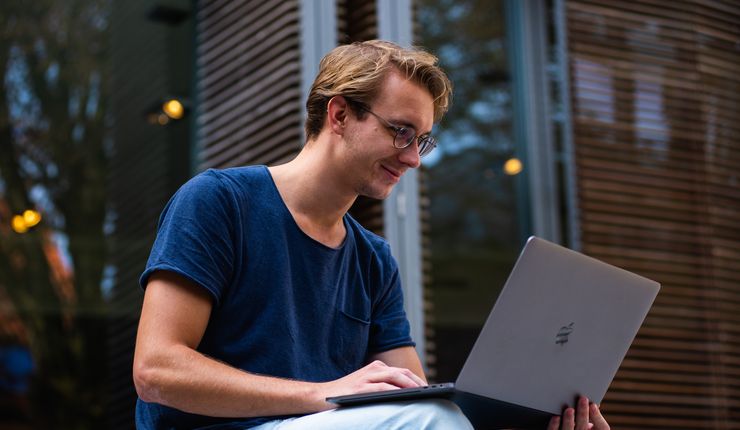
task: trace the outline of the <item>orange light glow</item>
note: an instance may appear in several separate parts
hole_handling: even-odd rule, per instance
[[[42,217],[40,213],[34,210],[28,210],[24,211],[23,215],[23,219],[27,228],[30,228],[35,226],[40,222]]]
[[[505,162],[504,167],[504,171],[507,175],[511,175],[511,176],[519,174],[523,170],[523,165],[521,161],[517,158],[511,158]]]
[[[169,117],[176,120],[181,119],[184,115],[184,107],[180,101],[176,99],[170,99],[163,104],[162,109],[165,114]]]
[[[28,231],[28,228],[22,215],[15,215],[12,220],[12,227],[15,232],[20,234],[24,233]]]

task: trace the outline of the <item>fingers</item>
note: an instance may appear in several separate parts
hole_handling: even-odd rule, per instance
[[[389,390],[400,389],[396,386],[391,384],[385,383],[373,383],[375,384],[370,384],[366,386],[366,391],[368,392],[387,391]]]
[[[585,397],[581,396],[578,401],[576,412],[575,426],[575,430],[588,430],[589,418],[589,400]]]
[[[594,403],[591,403],[589,410],[591,419],[594,425],[592,430],[609,430],[610,426],[602,415],[598,406]]]
[[[383,382],[394,385],[397,388],[409,388],[424,385],[423,381],[422,381],[411,372],[406,369],[393,368],[389,367],[385,371],[377,373],[371,377],[371,382]]]
[[[607,422],[601,413],[597,405],[589,402],[588,398],[584,397],[580,397],[575,408],[567,408],[563,413],[561,417],[553,417],[548,426],[548,430],[556,430],[559,428],[563,430],[609,430],[610,428]],[[563,427],[557,427],[561,421]]]
[[[564,430],[573,430],[575,427],[575,410],[572,408],[567,408],[563,413],[561,418],[562,426],[561,428]]]
[[[417,387],[418,386],[423,386],[427,385],[427,383],[417,375],[415,373],[408,369],[402,369],[407,372],[406,374],[409,378],[413,380]]]
[[[366,376],[369,382],[382,382],[390,384],[394,386],[394,388],[408,388],[426,385],[422,379],[409,370],[404,368],[390,367],[379,361],[376,361],[365,367],[368,372]]]

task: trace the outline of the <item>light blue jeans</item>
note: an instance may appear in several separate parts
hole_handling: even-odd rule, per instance
[[[340,408],[290,419],[271,421],[256,427],[251,430],[302,430],[306,429],[339,430],[456,430],[474,429],[470,423],[458,407],[451,401],[440,399],[429,399],[405,402],[380,403],[362,406]]]

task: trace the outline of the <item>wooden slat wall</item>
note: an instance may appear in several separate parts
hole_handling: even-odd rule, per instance
[[[302,127],[300,38],[300,8],[297,0],[264,0],[238,1],[219,0],[198,2],[197,23],[198,92],[199,96],[197,136],[201,146],[199,150],[199,169],[259,164],[278,164],[292,159],[302,147]]]
[[[200,97],[198,135],[202,143],[200,151],[201,168],[254,164],[272,164],[291,160],[300,149],[303,109],[300,103],[300,9],[297,1],[201,1],[198,14],[198,39],[199,91]],[[377,33],[375,3],[355,0],[337,0],[338,40],[343,43],[374,38]],[[382,232],[382,205],[376,202],[360,200],[351,211],[365,225],[373,231]]]
[[[200,99],[199,130],[201,169],[258,163],[271,164],[290,160],[300,149],[303,106],[300,105],[300,12],[298,1],[276,1],[214,1],[202,2],[198,14],[198,62],[200,71],[199,86]],[[377,38],[377,18],[375,2],[352,0],[337,0],[338,40],[343,43]],[[360,198],[350,211],[361,223],[374,232],[382,234],[383,228],[382,202]]]
[[[359,0],[337,0],[337,6],[338,40],[340,44],[348,44],[357,41],[361,41],[374,39],[378,37],[377,16],[377,6],[375,1]]]
[[[740,48],[740,4],[734,1],[687,0],[679,1],[643,0],[639,2],[574,0],[566,2],[575,152],[583,252],[662,282],[663,288],[602,404],[613,428],[620,429],[740,429],[740,141]]]

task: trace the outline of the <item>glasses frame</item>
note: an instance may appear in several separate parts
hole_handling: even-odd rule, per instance
[[[416,130],[412,127],[398,126],[393,124],[389,121],[359,103],[355,103],[355,105],[358,109],[369,113],[377,118],[385,127],[394,132],[393,146],[398,149],[404,149],[411,145],[414,141],[418,141],[419,154],[420,158],[426,156],[435,149],[437,145],[437,140],[429,133],[418,135],[416,134]],[[404,131],[409,129],[414,131],[413,136],[405,141],[403,138],[399,138],[399,135]]]

